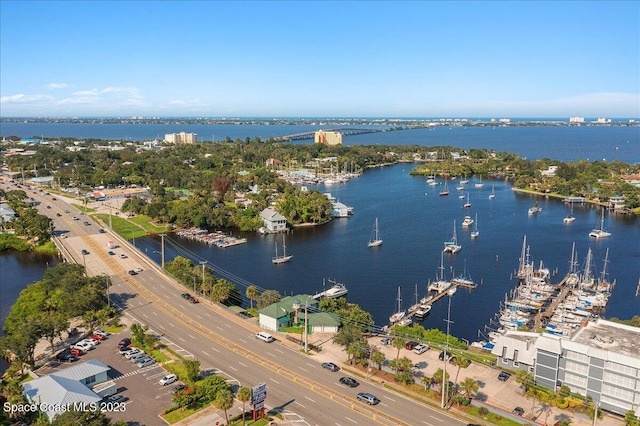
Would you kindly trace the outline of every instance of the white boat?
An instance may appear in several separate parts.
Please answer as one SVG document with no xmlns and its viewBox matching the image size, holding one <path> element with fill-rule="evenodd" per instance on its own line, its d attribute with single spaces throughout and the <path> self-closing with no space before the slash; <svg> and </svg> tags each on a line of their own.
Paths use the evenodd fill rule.
<svg viewBox="0 0 640 426">
<path fill-rule="evenodd" d="M 473 240 L 479 236 L 478 223 L 477 214 L 476 212 L 475 221 L 475 228 L 471 233 L 470 235 Z"/>
<path fill-rule="evenodd" d="M 489 199 L 491 200 L 495 198 L 495 196 L 494 189 L 495 185 L 492 185 L 492 191 L 490 195 L 489 194 Z"/>
<path fill-rule="evenodd" d="M 461 250 L 461 245 L 458 245 L 457 239 L 456 228 L 456 221 L 454 220 L 453 228 L 452 239 L 444 242 L 444 247 L 443 252 L 454 254 Z"/>
<path fill-rule="evenodd" d="M 403 319 L 406 315 L 406 311 L 402 309 L 401 295 L 400 291 L 400 287 L 398 287 L 397 306 L 397 311 L 389 317 L 389 322 L 393 325 L 397 323 Z"/>
<path fill-rule="evenodd" d="M 427 286 L 428 291 L 434 291 L 440 293 L 446 291 L 453 284 L 449 281 L 445 281 L 444 278 L 444 264 L 443 266 L 444 252 L 441 255 L 441 264 L 439 268 L 440 270 L 440 278 L 436 281 L 431 283 Z"/>
<path fill-rule="evenodd" d="M 471 204 L 469 198 L 469 193 L 467 193 L 467 202 L 462 206 L 465 208 L 470 208 L 471 206 Z"/>
<path fill-rule="evenodd" d="M 450 298 L 451 297 L 456 293 L 457 289 L 457 287 L 456 286 L 452 286 L 447 290 L 447 294 Z"/>
<path fill-rule="evenodd" d="M 482 178 L 480 175 L 479 182 L 474 185 L 477 188 L 481 188 L 485 185 L 482 182 Z"/>
<path fill-rule="evenodd" d="M 573 203 L 571 203 L 571 207 L 570 214 L 563 219 L 563 221 L 566 225 L 568 223 L 572 223 L 575 221 L 575 217 L 573 215 Z"/>
<path fill-rule="evenodd" d="M 460 191 L 464 190 L 464 188 L 461 184 L 460 186 L 458 186 L 457 185 L 456 190 Z"/>
<path fill-rule="evenodd" d="M 440 191 L 439 195 L 441 196 L 445 196 L 449 195 L 448 183 L 446 179 L 444 189 Z"/>
<path fill-rule="evenodd" d="M 376 217 L 375 221 L 371 236 L 367 245 L 369 247 L 374 247 L 379 246 L 381 245 L 383 241 L 381 238 L 380 233 L 378 227 L 378 220 Z"/>
<path fill-rule="evenodd" d="M 471 226 L 474 222 L 474 220 L 470 217 L 472 216 L 466 215 L 462 223 L 463 228 L 464 227 L 468 227 Z"/>
<path fill-rule="evenodd" d="M 469 183 L 469 181 L 466 177 L 466 175 L 465 173 L 464 179 L 460 181 L 460 184 L 464 185 L 465 184 Z"/>
<path fill-rule="evenodd" d="M 272 259 L 272 263 L 275 264 L 279 264 L 287 262 L 294 256 L 290 255 L 286 255 L 286 247 L 285 238 L 283 234 L 283 255 L 281 256 L 278 255 L 278 250 L 277 243 L 276 241 L 275 248 L 275 255 Z"/>
<path fill-rule="evenodd" d="M 604 209 L 603 207 L 602 212 L 600 224 L 600 227 L 596 229 L 593 229 L 589 234 L 590 237 L 594 237 L 597 239 L 604 238 L 608 237 L 612 235 L 611 233 L 604 230 Z"/>
<path fill-rule="evenodd" d="M 529 208 L 528 211 L 528 215 L 536 215 L 542 211 L 542 208 L 540 207 L 539 206 L 537 201 L 536 201 L 533 207 Z"/>
<path fill-rule="evenodd" d="M 348 290 L 344 284 L 338 283 L 334 280 L 327 280 L 334 285 L 326 290 L 316 294 L 312 296 L 313 299 L 330 298 L 337 298 L 346 295 L 348 292 Z"/>
<path fill-rule="evenodd" d="M 420 305 L 419 309 L 415 311 L 414 316 L 421 319 L 426 317 L 430 312 L 433 306 L 429 305 Z"/>
</svg>

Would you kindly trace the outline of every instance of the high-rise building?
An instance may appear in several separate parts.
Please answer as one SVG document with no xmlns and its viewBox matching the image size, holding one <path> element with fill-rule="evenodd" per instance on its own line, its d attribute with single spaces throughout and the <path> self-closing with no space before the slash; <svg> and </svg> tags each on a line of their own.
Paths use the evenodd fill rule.
<svg viewBox="0 0 640 426">
<path fill-rule="evenodd" d="M 314 142 L 323 144 L 328 145 L 342 145 L 342 133 L 335 131 L 326 131 L 320 130 L 315 132 L 314 137 Z"/>
<path fill-rule="evenodd" d="M 193 133 L 180 132 L 180 133 L 165 134 L 164 141 L 168 143 L 179 144 L 193 144 L 197 142 L 197 134 Z"/>
</svg>

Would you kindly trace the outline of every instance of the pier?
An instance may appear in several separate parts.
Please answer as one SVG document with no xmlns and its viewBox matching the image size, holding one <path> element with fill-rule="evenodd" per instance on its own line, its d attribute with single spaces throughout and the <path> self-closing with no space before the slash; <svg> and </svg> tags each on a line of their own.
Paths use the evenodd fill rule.
<svg viewBox="0 0 640 426">
<path fill-rule="evenodd" d="M 567 297 L 571 292 L 571 288 L 566 286 L 565 285 L 569 277 L 567 274 L 563 279 L 558 285 L 561 289 L 560 294 L 555 297 L 549 306 L 545 309 L 536 314 L 534 318 L 534 325 L 533 330 L 536 330 L 542 327 L 542 323 L 543 319 L 549 320 L 554 314 L 559 304 L 564 302 Z"/>
</svg>

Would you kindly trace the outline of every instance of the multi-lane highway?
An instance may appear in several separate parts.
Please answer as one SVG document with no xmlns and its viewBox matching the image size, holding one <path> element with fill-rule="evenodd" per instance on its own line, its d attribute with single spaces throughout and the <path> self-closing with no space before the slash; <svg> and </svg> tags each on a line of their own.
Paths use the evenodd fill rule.
<svg viewBox="0 0 640 426">
<path fill-rule="evenodd" d="M 39 211 L 53 218 L 57 242 L 79 263 L 85 265 L 89 275 L 105 275 L 111 278 L 112 284 L 109 289 L 111 300 L 133 319 L 145 324 L 185 354 L 192 355 L 200 361 L 203 369 L 214 368 L 242 385 L 251 387 L 266 381 L 268 388 L 266 407 L 296 412 L 309 424 L 325 425 L 366 424 L 396 424 L 438 426 L 464 424 L 448 414 L 416 402 L 376 384 L 362 380 L 358 388 L 348 388 L 338 383 L 341 372 L 332 373 L 321 367 L 319 361 L 281 342 L 267 343 L 254 339 L 258 329 L 255 324 L 239 317 L 219 306 L 207 303 L 191 304 L 180 296 L 185 290 L 142 253 L 108 230 L 100 232 L 101 227 L 60 197 L 26 189 L 23 184 L 22 190 L 41 203 L 38 207 Z M 369 392 L 377 396 L 381 402 L 373 407 L 356 400 L 357 392 Z M 113 256 L 108 253 L 107 243 L 111 239 L 119 245 Z M 144 269 L 136 275 L 130 275 L 128 271 L 138 267 Z M 85 249 L 89 254 L 82 254 Z"/>
</svg>

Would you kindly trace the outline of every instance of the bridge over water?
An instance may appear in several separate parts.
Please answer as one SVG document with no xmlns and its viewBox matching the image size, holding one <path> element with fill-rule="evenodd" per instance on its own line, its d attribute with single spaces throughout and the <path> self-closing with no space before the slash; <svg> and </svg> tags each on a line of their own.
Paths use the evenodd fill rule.
<svg viewBox="0 0 640 426">
<path fill-rule="evenodd" d="M 376 133 L 385 131 L 385 129 L 356 128 L 338 128 L 334 129 L 321 129 L 324 131 L 333 131 L 341 133 L 344 136 L 356 135 L 359 134 Z M 316 131 L 310 131 L 308 132 L 304 132 L 283 136 L 281 136 L 281 139 L 288 140 L 300 140 L 313 139 Z"/>
</svg>

